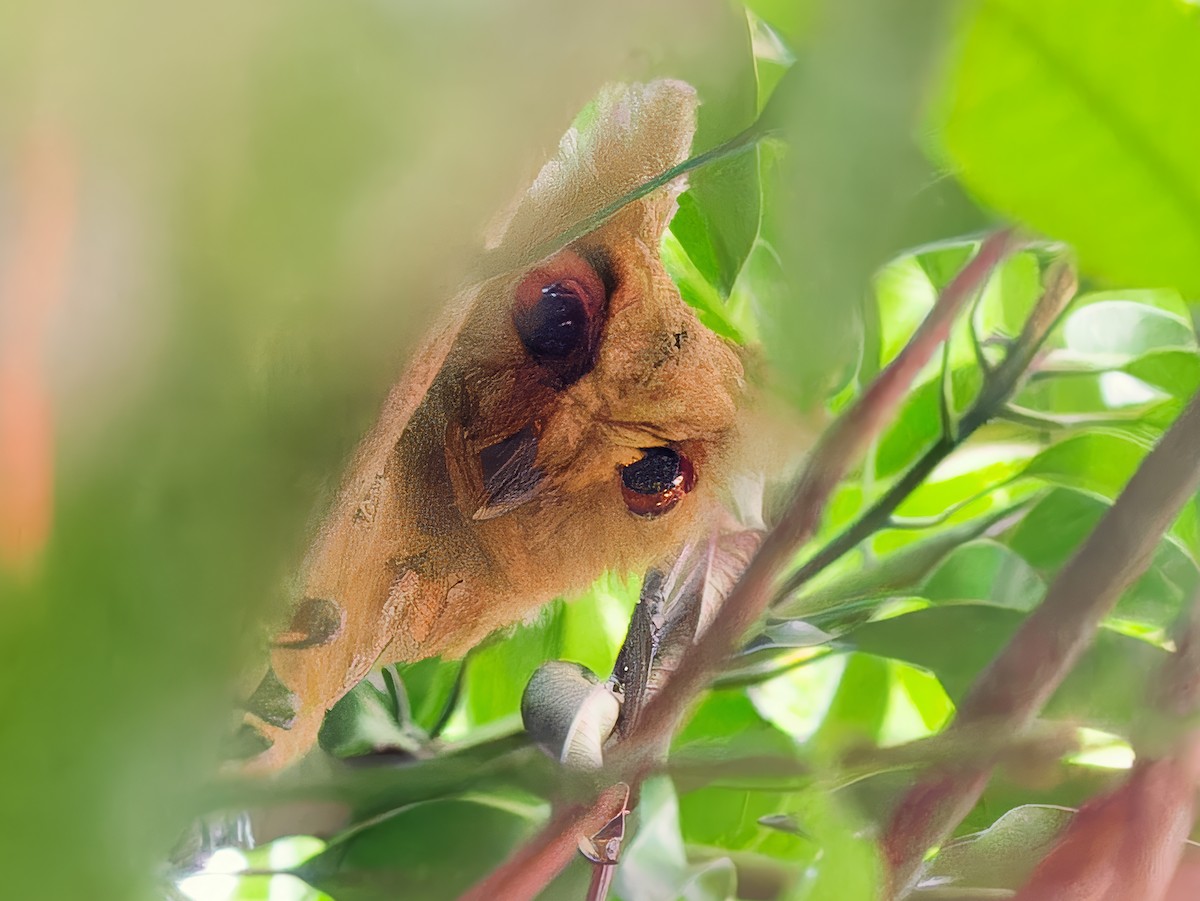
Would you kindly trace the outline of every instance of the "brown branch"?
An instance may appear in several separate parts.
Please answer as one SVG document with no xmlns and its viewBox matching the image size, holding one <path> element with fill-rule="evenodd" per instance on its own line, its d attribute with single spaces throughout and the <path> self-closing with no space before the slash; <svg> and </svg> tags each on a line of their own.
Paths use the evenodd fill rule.
<svg viewBox="0 0 1200 901">
<path fill-rule="evenodd" d="M 621 812 L 629 796 L 629 786 L 617 783 L 602 791 L 593 803 L 572 805 L 559 810 L 539 833 L 500 866 L 460 897 L 459 901 L 531 901 L 554 879 L 579 851 L 579 838 L 594 835 Z"/>
<path fill-rule="evenodd" d="M 1059 573 L 1043 601 L 978 679 L 961 705 L 952 730 L 989 720 L 1018 732 L 1029 726 L 1090 643 L 1098 626 L 1125 589 L 1145 570 L 1161 537 L 1200 483 L 1200 395 L 1196 396 L 1148 456 L 1082 547 Z M 971 768 L 933 774 L 913 788 L 902 801 L 892 819 L 882 844 L 891 868 L 891 896 L 904 897 L 917 877 L 927 849 L 944 841 L 981 796 L 990 774 L 989 768 Z"/>
<path fill-rule="evenodd" d="M 868 509 L 797 569 L 782 586 L 771 604 L 785 616 L 800 616 L 803 612 L 786 609 L 788 600 L 804 585 L 870 536 L 891 523 L 893 514 L 908 496 L 955 450 L 998 413 L 1024 382 L 1029 365 L 1074 296 L 1077 286 L 1077 276 L 1071 264 L 1061 260 L 1048 271 L 1045 288 L 1008 355 L 996 369 L 988 373 L 983 389 L 970 408 L 957 423 L 952 435 L 946 428 L 937 441 Z"/>
<path fill-rule="evenodd" d="M 1200 709 L 1200 595 L 1193 598 L 1182 616 L 1176 636 L 1176 650 L 1161 668 L 1150 703 L 1150 735 L 1128 780 L 1113 793 L 1084 805 L 1048 856 L 1040 862 L 1018 894 L 1015 901 L 1037 901 L 1044 898 L 1069 898 L 1075 901 L 1161 901 L 1171 889 L 1184 854 L 1187 839 L 1196 818 L 1196 790 L 1200 775 L 1200 730 L 1195 722 Z"/>
<path fill-rule="evenodd" d="M 993 270 L 1014 248 L 1017 240 L 1009 229 L 988 235 L 975 255 L 943 290 L 931 312 L 907 344 L 850 409 L 830 427 L 818 443 L 784 513 L 726 599 L 710 626 L 647 707 L 628 737 L 613 750 L 609 770 L 635 788 L 650 770 L 685 708 L 716 674 L 747 630 L 765 612 L 779 573 L 789 564 L 798 547 L 813 534 L 831 492 L 884 427 L 913 382 L 947 336 L 957 315 L 987 280 Z M 549 883 L 570 860 L 573 844 L 580 835 L 590 835 L 612 816 L 599 802 L 589 808 L 574 808 L 560 815 L 495 872 L 464 895 L 462 901 L 489 901 L 497 897 L 524 899 Z"/>
</svg>

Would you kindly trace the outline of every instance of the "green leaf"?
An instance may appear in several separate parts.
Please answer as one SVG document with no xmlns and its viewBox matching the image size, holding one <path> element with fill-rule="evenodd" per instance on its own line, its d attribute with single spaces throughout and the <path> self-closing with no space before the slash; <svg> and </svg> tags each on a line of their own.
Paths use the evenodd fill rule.
<svg viewBox="0 0 1200 901">
<path fill-rule="evenodd" d="M 1060 569 L 1095 528 L 1109 506 L 1103 499 L 1073 491 L 1058 488 L 1039 501 L 1007 539 L 1008 546 L 1048 577 Z M 1169 536 L 1159 543 L 1147 572 L 1137 579 L 1118 602 L 1114 616 L 1159 633 L 1170 627 L 1200 580 L 1196 565 L 1184 546 Z"/>
<path fill-rule="evenodd" d="M 840 608 L 863 600 L 895 596 L 915 587 L 960 545 L 977 537 L 1002 518 L 1013 513 L 1011 507 L 949 528 L 938 530 L 891 553 L 877 556 L 865 564 L 840 570 L 831 578 L 823 579 L 805 588 L 775 611 L 776 615 L 803 617 L 819 612 L 835 612 Z"/>
<path fill-rule="evenodd" d="M 1067 350 L 1085 354 L 1094 354 L 1113 362 L 1109 365 L 1120 365 L 1144 353 L 1172 348 L 1195 348 L 1195 338 L 1189 321 L 1144 304 L 1121 300 L 1110 300 L 1085 305 L 1070 314 L 1063 327 L 1063 336 Z"/>
<path fill-rule="evenodd" d="M 1191 8 L 1173 0 L 1063 0 L 1050 4 L 1034 0 L 984 0 L 962 29 L 956 61 L 946 82 L 945 143 L 963 183 L 986 203 L 1042 232 L 1073 244 L 1086 270 L 1124 284 L 1170 284 L 1192 295 L 1200 290 L 1200 162 L 1194 150 L 1200 143 L 1200 118 L 1190 114 L 1187 98 L 1200 96 L 1200 70 L 1192 64 L 1200 55 L 1200 28 Z"/>
<path fill-rule="evenodd" d="M 913 390 L 902 406 L 896 419 L 880 441 L 875 456 L 876 475 L 882 478 L 897 474 L 907 467 L 941 436 L 942 430 L 940 414 L 941 385 L 939 378 L 929 378 Z M 972 397 L 982 384 L 982 377 L 974 364 L 957 368 L 952 373 L 953 388 L 956 398 Z"/>
<path fill-rule="evenodd" d="M 746 694 L 759 716 L 796 742 L 808 741 L 825 720 L 836 695 L 847 663 L 845 658 L 829 655 L 791 669 L 767 681 L 748 687 Z"/>
<path fill-rule="evenodd" d="M 708 328 L 720 335 L 741 344 L 746 343 L 748 334 L 753 334 L 753 322 L 737 324 L 737 311 L 732 299 L 727 302 L 700 269 L 699 265 L 689 255 L 673 231 L 669 230 L 664 233 L 660 246 L 661 256 L 665 268 L 680 292 L 682 298 L 695 310 L 700 321 Z M 746 274 L 744 270 L 739 280 Z"/>
<path fill-rule="evenodd" d="M 1049 483 L 1089 491 L 1110 499 L 1118 495 L 1140 464 L 1148 450 L 1144 443 L 1113 433 L 1091 432 L 1067 438 L 1050 447 L 1031 460 L 1024 470 L 1024 476 L 1042 479 Z"/>
<path fill-rule="evenodd" d="M 875 839 L 832 795 L 815 792 L 806 793 L 788 811 L 794 813 L 806 832 L 812 835 L 820 849 L 820 853 L 806 871 L 800 887 L 792 896 L 798 901 L 878 901 L 883 878 L 883 871 Z"/>
<path fill-rule="evenodd" d="M 886 661 L 866 655 L 852 654 L 847 660 L 835 693 L 821 725 L 806 744 L 819 758 L 836 753 L 852 745 L 877 745 L 889 708 L 891 681 L 891 671 Z"/>
<path fill-rule="evenodd" d="M 736 871 L 729 859 L 718 859 L 693 865 L 689 863 L 680 828 L 679 804 L 670 781 L 662 776 L 645 781 L 643 785 L 637 811 L 627 828 L 632 831 L 632 838 L 621 851 L 621 862 L 614 881 L 614 889 L 621 898 L 643 901 L 732 901 L 736 893 Z"/>
<path fill-rule="evenodd" d="M 671 230 L 704 277 L 724 298 L 728 294 L 758 234 L 760 209 L 758 159 L 756 153 L 744 153 L 697 170 L 689 177 L 689 186 L 671 223 Z M 713 33 L 703 62 L 685 67 L 677 73 L 696 87 L 700 102 L 694 152 L 704 152 L 732 138 L 753 124 L 758 112 L 758 84 L 748 21 L 743 10 L 730 3 L 711 10 Z"/>
<path fill-rule="evenodd" d="M 412 721 L 427 733 L 438 725 L 453 697 L 463 663 L 459 661 L 443 661 L 434 657 L 417 663 L 397 665 L 394 669 L 399 677 L 407 696 Z"/>
<path fill-rule="evenodd" d="M 769 24 L 789 45 L 793 51 L 799 49 L 811 25 L 811 20 L 818 6 L 815 0 L 747 0 L 745 5 L 749 10 Z"/>
<path fill-rule="evenodd" d="M 761 826 L 759 818 L 779 812 L 786 803 L 787 792 L 776 788 L 777 779 L 757 780 L 748 777 L 730 785 L 705 780 L 698 785 L 678 780 L 681 830 L 686 844 L 727 849 L 751 850 L 785 860 L 792 860 L 807 850 L 800 838 Z M 698 764 L 740 757 L 758 760 L 765 756 L 798 757 L 798 746 L 783 730 L 771 722 L 742 691 L 717 690 L 706 697 L 674 741 L 671 761 Z"/>
<path fill-rule="evenodd" d="M 319 734 L 320 747 L 338 757 L 356 756 L 384 749 L 400 749 L 413 752 L 421 745 L 421 735 L 411 728 L 411 720 L 407 697 L 395 671 L 390 668 L 384 673 L 375 673 L 359 684 L 340 700 L 327 714 Z"/>
<path fill-rule="evenodd" d="M 559 657 L 562 643 L 563 602 L 557 601 L 543 609 L 535 622 L 516 626 L 507 634 L 493 637 L 489 643 L 473 651 L 466 662 L 466 676 L 463 684 L 464 700 L 461 706 L 466 719 L 465 726 L 469 728 L 496 722 L 519 714 L 520 699 L 526 684 L 533 673 L 542 663 Z"/>
<path fill-rule="evenodd" d="M 1169 349 L 1149 352 L 1128 363 L 1123 367 L 1123 371 L 1151 385 L 1162 389 L 1179 398 L 1190 398 L 1200 387 L 1200 355 L 1193 351 Z"/>
<path fill-rule="evenodd" d="M 908 662 L 936 673 L 952 700 L 959 701 L 984 667 L 991 661 L 1017 629 L 1023 618 L 1019 612 L 990 605 L 967 604 L 932 607 L 864 625 L 838 641 L 843 647 Z M 1161 663 L 1166 652 L 1143 641 L 1103 629 L 1047 706 L 1046 715 L 1057 716 L 1122 734 L 1135 712 L 1143 708 L 1147 681 Z"/>
<path fill-rule="evenodd" d="M 492 796 L 476 796 L 419 803 L 367 823 L 331 841 L 326 850 L 292 871 L 306 882 L 342 901 L 377 901 L 381 898 L 441 899 L 456 896 L 505 859 L 518 844 L 529 836 L 547 812 L 545 805 L 521 799 Z"/>
<path fill-rule="evenodd" d="M 1040 602 L 1046 587 L 1041 578 L 1024 559 L 1006 547 L 993 541 L 979 540 L 964 544 L 950 554 L 927 579 L 918 593 L 934 602 L 946 602 L 980 600 L 1022 611 L 1028 611 Z"/>
<path fill-rule="evenodd" d="M 930 67 L 937 58 L 946 5 L 937 2 L 914 5 L 896 0 L 847 0 L 825 4 L 816 18 L 806 50 L 776 89 L 763 115 L 784 130 L 788 148 L 774 189 L 765 196 L 763 236 L 778 251 L 787 280 L 787 301 L 765 312 L 764 342 L 786 392 L 802 404 L 824 396 L 833 377 L 858 358 L 864 331 L 864 308 L 874 272 L 901 249 L 931 238 L 969 231 L 980 224 L 981 216 L 962 202 L 952 181 L 935 179 L 915 139 Z"/>
<path fill-rule="evenodd" d="M 958 838 L 944 846 L 930 864 L 925 878 L 931 882 L 951 879 L 955 888 L 1017 889 L 1054 844 L 1071 819 L 1072 812 L 1063 808 L 1039 805 L 1025 805 L 1006 812 L 985 830 Z"/>
</svg>

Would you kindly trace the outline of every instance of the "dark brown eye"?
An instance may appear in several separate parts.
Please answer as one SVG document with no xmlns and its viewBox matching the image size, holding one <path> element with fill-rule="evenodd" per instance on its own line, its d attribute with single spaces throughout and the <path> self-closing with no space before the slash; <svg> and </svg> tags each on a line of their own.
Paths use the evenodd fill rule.
<svg viewBox="0 0 1200 901">
<path fill-rule="evenodd" d="M 594 363 L 606 293 L 603 282 L 589 263 L 573 251 L 564 251 L 545 264 L 529 272 L 517 288 L 512 317 L 516 332 L 527 353 L 560 385 L 570 384 L 587 372 Z"/>
<path fill-rule="evenodd" d="M 672 448 L 656 447 L 644 449 L 641 459 L 620 469 L 622 488 L 622 495 L 628 509 L 635 515 L 649 517 L 658 516 L 670 510 L 695 486 L 695 474 L 691 462 Z"/>
<path fill-rule="evenodd" d="M 588 316 L 579 286 L 572 281 L 564 280 L 543 287 L 536 302 L 527 308 L 519 309 L 514 316 L 515 325 L 524 346 L 535 359 L 541 361 L 565 359 L 585 344 L 588 338 Z"/>
</svg>

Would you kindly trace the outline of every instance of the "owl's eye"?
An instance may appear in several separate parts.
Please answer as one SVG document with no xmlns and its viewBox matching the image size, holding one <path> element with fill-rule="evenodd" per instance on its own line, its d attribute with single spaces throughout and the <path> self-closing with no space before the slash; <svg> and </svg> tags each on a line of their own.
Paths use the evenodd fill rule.
<svg viewBox="0 0 1200 901">
<path fill-rule="evenodd" d="M 532 357 L 540 361 L 565 359 L 584 344 L 588 337 L 588 317 L 585 305 L 581 297 L 582 289 L 572 280 L 562 280 L 541 288 L 540 295 L 531 306 L 517 309 L 514 315 L 514 322 L 523 344 Z"/>
<path fill-rule="evenodd" d="M 665 447 L 643 449 L 641 459 L 620 469 L 622 495 L 628 509 L 635 515 L 646 517 L 658 516 L 672 509 L 695 486 L 695 472 L 690 460 L 673 449 Z"/>
<path fill-rule="evenodd" d="M 581 256 L 571 251 L 564 251 L 545 264 L 529 272 L 517 288 L 512 314 L 514 328 L 527 353 L 559 387 L 569 385 L 590 370 L 594 364 L 604 306 L 607 299 L 605 286 L 593 267 Z"/>
</svg>

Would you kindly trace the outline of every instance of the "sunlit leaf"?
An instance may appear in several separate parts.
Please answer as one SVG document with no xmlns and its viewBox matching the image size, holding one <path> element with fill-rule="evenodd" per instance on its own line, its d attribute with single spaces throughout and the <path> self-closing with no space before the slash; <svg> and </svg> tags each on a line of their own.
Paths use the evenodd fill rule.
<svg viewBox="0 0 1200 901">
<path fill-rule="evenodd" d="M 984 0 L 966 22 L 948 82 L 944 140 L 964 183 L 987 203 L 1045 233 L 1074 244 L 1086 269 L 1107 278 L 1134 284 L 1170 284 L 1190 293 L 1200 290 L 1200 163 L 1191 151 L 1200 141 L 1200 122 L 1176 98 L 1200 94 L 1200 72 L 1188 62 L 1200 56 L 1200 26 L 1187 5 L 1169 0 L 1149 0 L 1133 5 L 1117 0 L 1070 0 L 1048 4 L 1033 0 Z"/>
</svg>

